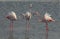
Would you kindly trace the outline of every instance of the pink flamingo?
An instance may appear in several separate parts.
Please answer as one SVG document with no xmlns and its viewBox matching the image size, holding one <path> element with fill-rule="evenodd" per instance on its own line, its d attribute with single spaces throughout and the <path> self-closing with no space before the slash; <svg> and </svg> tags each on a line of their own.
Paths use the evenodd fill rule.
<svg viewBox="0 0 60 39">
<path fill-rule="evenodd" d="M 26 28 L 27 26 L 26 30 L 26 34 L 24 35 L 26 35 L 26 39 L 29 39 L 28 32 L 29 34 L 30 25 L 29 21 L 30 21 L 32 14 L 31 13 L 27 11 L 25 14 L 22 14 L 23 18 L 25 18 L 27 23 L 25 24 L 27 24 Z"/>
<path fill-rule="evenodd" d="M 30 22 L 29 22 L 32 16 L 32 15 L 37 15 L 38 13 L 31 13 L 32 4 L 29 5 L 29 11 L 26 12 L 25 14 L 21 14 L 23 16 L 23 18 L 25 18 L 26 19 L 26 24 L 28 25 L 26 26 L 27 28 L 26 28 L 26 31 L 27 33 L 25 35 L 26 37 L 25 39 L 29 39 L 29 35 L 28 34 L 30 29 Z M 29 12 L 30 11 L 30 12 Z"/>
<path fill-rule="evenodd" d="M 9 39 L 11 38 L 12 39 L 13 39 L 12 35 L 13 31 L 13 21 L 16 21 L 17 20 L 17 16 L 16 16 L 15 12 L 11 11 L 11 13 L 10 11 L 6 17 L 9 21 L 10 19 L 10 36 Z"/>
<path fill-rule="evenodd" d="M 38 15 L 38 12 L 34 13 L 31 13 L 27 11 L 25 14 L 22 14 L 23 18 L 25 18 L 27 23 L 25 24 L 27 24 L 26 33 L 27 31 L 26 36 L 27 36 L 26 39 L 29 39 L 29 35 L 28 35 L 30 28 L 30 22 L 29 22 L 33 14 L 34 15 Z"/>
<path fill-rule="evenodd" d="M 50 22 L 54 22 L 55 21 L 51 16 L 51 15 L 46 12 L 43 19 L 42 20 L 38 20 L 45 23 L 46 25 L 46 39 L 48 39 L 48 23 Z"/>
</svg>

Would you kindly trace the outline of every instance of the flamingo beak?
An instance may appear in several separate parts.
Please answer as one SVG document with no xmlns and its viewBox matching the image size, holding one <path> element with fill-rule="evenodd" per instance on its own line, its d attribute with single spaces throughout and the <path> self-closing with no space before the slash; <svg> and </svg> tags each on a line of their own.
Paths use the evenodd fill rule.
<svg viewBox="0 0 60 39">
<path fill-rule="evenodd" d="M 9 19 L 9 16 L 6 16 L 7 19 Z"/>
</svg>

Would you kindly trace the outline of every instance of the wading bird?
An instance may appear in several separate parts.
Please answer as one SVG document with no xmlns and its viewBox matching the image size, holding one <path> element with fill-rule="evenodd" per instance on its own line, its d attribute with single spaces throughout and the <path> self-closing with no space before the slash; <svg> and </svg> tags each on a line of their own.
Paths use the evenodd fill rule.
<svg viewBox="0 0 60 39">
<path fill-rule="evenodd" d="M 30 21 L 31 17 L 35 15 L 35 16 L 39 14 L 37 13 L 32 13 L 28 11 L 26 13 L 22 14 L 21 14 L 24 20 L 25 18 L 26 22 L 26 26 L 27 24 L 26 28 L 26 32 L 25 37 L 26 35 L 25 39 L 29 39 L 29 35 L 30 25 Z"/>
<path fill-rule="evenodd" d="M 13 34 L 13 21 L 16 21 L 17 20 L 17 16 L 16 16 L 15 12 L 12 11 L 8 13 L 6 17 L 9 21 L 10 19 L 10 35 L 8 39 L 13 39 L 12 32 Z"/>
<path fill-rule="evenodd" d="M 29 22 L 32 16 L 32 14 L 31 13 L 27 11 L 26 13 L 22 14 L 21 13 L 22 17 L 26 20 L 26 26 L 27 24 L 26 28 L 25 39 L 29 39 L 29 32 L 30 26 L 30 22 Z"/>
<path fill-rule="evenodd" d="M 26 28 L 26 32 L 25 37 L 26 35 L 25 39 L 29 39 L 29 35 L 30 25 L 30 21 L 31 17 L 35 15 L 35 16 L 39 13 L 35 13 L 35 12 L 31 10 L 33 6 L 32 5 L 31 3 L 29 6 L 29 11 L 25 12 L 27 13 L 21 14 L 19 15 L 22 15 L 23 19 L 27 20 L 26 21 L 26 26 L 27 24 Z"/>
<path fill-rule="evenodd" d="M 51 15 L 46 12 L 42 20 L 38 20 L 41 22 L 44 22 L 46 25 L 46 39 L 48 39 L 48 23 L 50 22 L 54 22 L 55 21 L 51 16 Z"/>
</svg>

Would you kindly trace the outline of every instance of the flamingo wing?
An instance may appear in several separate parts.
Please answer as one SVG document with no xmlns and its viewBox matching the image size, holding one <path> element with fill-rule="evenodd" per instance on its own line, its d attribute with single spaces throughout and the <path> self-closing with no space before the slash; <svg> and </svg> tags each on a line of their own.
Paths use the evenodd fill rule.
<svg viewBox="0 0 60 39">
<path fill-rule="evenodd" d="M 6 17 L 11 20 L 17 20 L 17 16 L 16 16 L 15 12 L 11 11 L 11 13 L 10 11 Z"/>
</svg>

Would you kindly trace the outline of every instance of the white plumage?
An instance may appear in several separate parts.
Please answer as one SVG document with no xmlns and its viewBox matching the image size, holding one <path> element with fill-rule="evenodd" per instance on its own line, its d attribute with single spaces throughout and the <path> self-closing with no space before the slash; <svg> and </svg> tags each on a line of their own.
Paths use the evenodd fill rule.
<svg viewBox="0 0 60 39">
<path fill-rule="evenodd" d="M 48 15 L 47 11 L 44 16 L 44 19 L 48 21 L 56 21 L 54 20 L 53 19 L 49 13 Z"/>
<path fill-rule="evenodd" d="M 27 19 L 31 19 L 32 14 L 31 13 L 27 11 L 25 14 L 21 14 Z"/>
<path fill-rule="evenodd" d="M 7 18 L 10 20 L 17 20 L 17 16 L 16 16 L 15 12 L 11 11 L 11 13 L 10 11 L 6 17 Z"/>
<path fill-rule="evenodd" d="M 51 15 L 47 13 L 45 13 L 44 18 L 47 20 L 52 19 Z"/>
<path fill-rule="evenodd" d="M 26 12 L 26 16 L 30 17 L 30 20 L 32 15 L 30 12 Z"/>
</svg>

